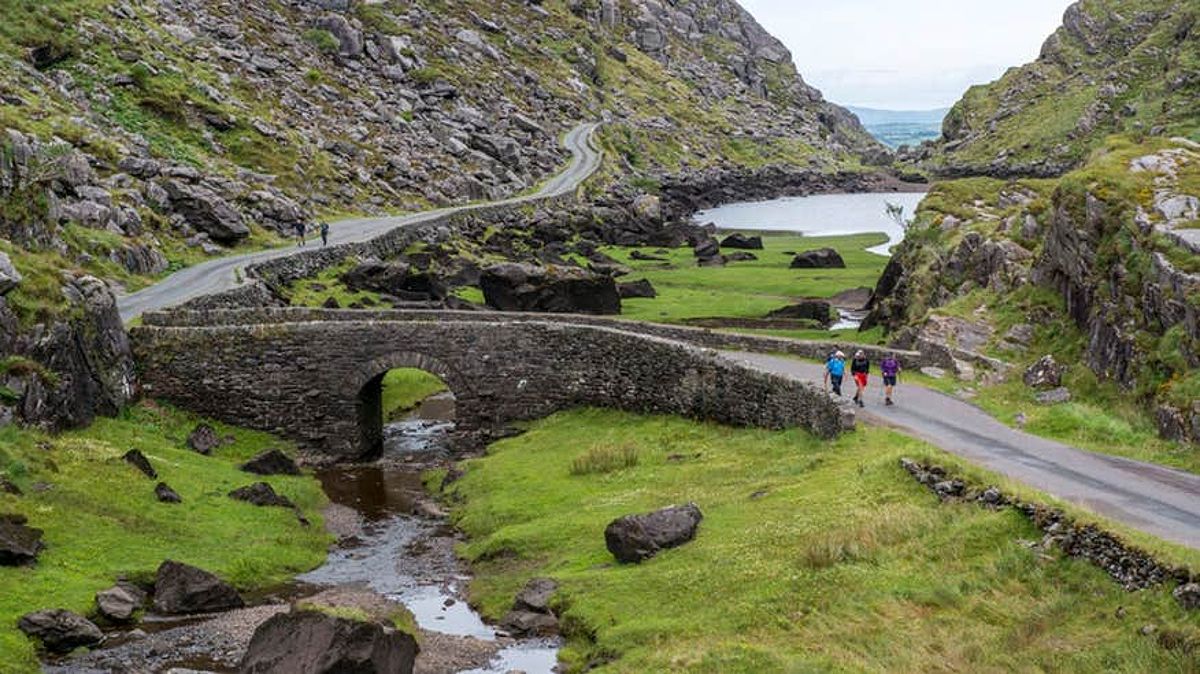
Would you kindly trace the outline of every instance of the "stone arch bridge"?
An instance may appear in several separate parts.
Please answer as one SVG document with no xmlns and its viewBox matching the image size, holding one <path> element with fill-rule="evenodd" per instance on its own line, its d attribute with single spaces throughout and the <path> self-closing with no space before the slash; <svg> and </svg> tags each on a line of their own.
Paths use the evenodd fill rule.
<svg viewBox="0 0 1200 674">
<path fill-rule="evenodd" d="M 390 368 L 415 367 L 440 375 L 456 397 L 458 429 L 468 432 L 484 430 L 578 406 L 601 406 L 641 412 L 671 413 L 735 425 L 772 428 L 803 427 L 822 437 L 834 437 L 854 420 L 828 395 L 812 385 L 765 373 L 706 349 L 673 338 L 641 333 L 625 322 L 559 320 L 555 317 L 463 312 L 380 311 L 374 312 L 282 308 L 148 314 L 131 333 L 144 392 L 189 410 L 236 425 L 270 431 L 293 440 L 307 453 L 334 460 L 352 460 L 377 451 L 381 442 L 381 379 Z"/>
</svg>

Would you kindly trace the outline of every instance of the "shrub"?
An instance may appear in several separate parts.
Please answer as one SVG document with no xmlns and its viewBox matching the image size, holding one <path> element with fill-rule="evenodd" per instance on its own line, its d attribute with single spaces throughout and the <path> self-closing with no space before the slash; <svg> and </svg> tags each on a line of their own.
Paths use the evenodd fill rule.
<svg viewBox="0 0 1200 674">
<path fill-rule="evenodd" d="M 302 35 L 303 39 L 313 45 L 319 51 L 325 53 L 335 53 L 340 49 L 340 44 L 338 40 L 333 34 L 326 30 L 317 28 L 313 28 L 305 31 Z"/>
<path fill-rule="evenodd" d="M 630 444 L 616 446 L 604 444 L 593 446 L 573 460 L 570 470 L 571 475 L 604 474 L 636 466 L 639 460 L 637 447 Z"/>
</svg>

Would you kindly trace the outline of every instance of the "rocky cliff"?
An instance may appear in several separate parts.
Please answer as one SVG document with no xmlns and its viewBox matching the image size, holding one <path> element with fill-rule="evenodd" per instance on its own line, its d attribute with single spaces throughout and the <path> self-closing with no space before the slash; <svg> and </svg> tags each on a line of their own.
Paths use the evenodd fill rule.
<svg viewBox="0 0 1200 674">
<path fill-rule="evenodd" d="M 1056 176 L 1078 166 L 1112 133 L 1128 133 L 1152 136 L 1169 136 L 1194 129 L 1196 101 L 1200 94 L 1200 6 L 1193 0 L 1080 0 L 1066 10 L 1062 26 L 1046 40 L 1036 61 L 1011 69 L 994 83 L 972 87 L 947 115 L 941 139 L 927 144 L 912 155 L 941 176 L 988 175 L 999 177 Z"/>
</svg>

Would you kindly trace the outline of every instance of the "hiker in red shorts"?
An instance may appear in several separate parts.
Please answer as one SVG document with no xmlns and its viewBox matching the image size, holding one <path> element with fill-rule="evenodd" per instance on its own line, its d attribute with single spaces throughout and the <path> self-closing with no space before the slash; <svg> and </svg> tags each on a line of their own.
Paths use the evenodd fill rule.
<svg viewBox="0 0 1200 674">
<path fill-rule="evenodd" d="M 865 392 L 868 382 L 868 377 L 870 370 L 870 362 L 863 351 L 859 350 L 855 354 L 851 362 L 851 372 L 856 384 L 856 394 L 853 399 L 860 407 L 864 407 L 864 398 Z"/>
</svg>

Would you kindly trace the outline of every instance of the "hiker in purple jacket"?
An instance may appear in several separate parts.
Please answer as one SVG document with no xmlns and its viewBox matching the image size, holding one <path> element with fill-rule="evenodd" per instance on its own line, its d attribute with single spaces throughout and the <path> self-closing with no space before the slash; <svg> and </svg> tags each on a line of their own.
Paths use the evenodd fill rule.
<svg viewBox="0 0 1200 674">
<path fill-rule="evenodd" d="M 892 397 L 893 393 L 901 366 L 894 354 L 888 354 L 880 363 L 882 377 L 884 385 L 885 397 L 885 405 L 890 406 L 894 405 Z"/>
</svg>

